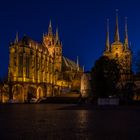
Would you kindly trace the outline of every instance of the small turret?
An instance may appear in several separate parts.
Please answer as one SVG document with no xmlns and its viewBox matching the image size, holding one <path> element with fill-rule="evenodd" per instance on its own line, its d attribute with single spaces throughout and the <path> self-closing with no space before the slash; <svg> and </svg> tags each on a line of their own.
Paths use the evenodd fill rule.
<svg viewBox="0 0 140 140">
<path fill-rule="evenodd" d="M 60 41 L 59 40 L 58 28 L 56 30 L 56 41 Z"/>
<path fill-rule="evenodd" d="M 107 26 L 106 39 L 106 51 L 109 52 L 110 51 L 110 47 L 109 34 L 109 19 L 107 19 Z"/>
<path fill-rule="evenodd" d="M 79 71 L 79 57 L 77 55 L 77 71 Z"/>
<path fill-rule="evenodd" d="M 85 68 L 83 64 L 83 74 L 85 72 Z"/>
<path fill-rule="evenodd" d="M 49 24 L 48 31 L 48 36 L 52 36 L 53 35 L 52 28 L 51 19 Z"/>
<path fill-rule="evenodd" d="M 58 27 L 56 30 L 55 39 L 57 45 L 60 45 L 59 35 L 58 31 Z"/>
</svg>

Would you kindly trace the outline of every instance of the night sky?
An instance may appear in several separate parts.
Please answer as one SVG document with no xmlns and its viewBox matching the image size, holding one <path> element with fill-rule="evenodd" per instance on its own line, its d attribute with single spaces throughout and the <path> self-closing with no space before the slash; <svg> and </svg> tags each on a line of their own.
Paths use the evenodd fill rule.
<svg viewBox="0 0 140 140">
<path fill-rule="evenodd" d="M 63 44 L 63 55 L 75 61 L 77 56 L 79 56 L 80 66 L 85 65 L 85 70 L 90 70 L 96 60 L 101 56 L 103 52 L 105 47 L 106 31 L 106 19 L 109 18 L 110 20 L 110 39 L 112 43 L 114 37 L 115 23 L 115 13 L 116 9 L 119 9 L 119 22 L 120 38 L 123 43 L 124 39 L 124 20 L 126 16 L 128 19 L 128 29 L 129 41 L 132 43 L 131 48 L 135 54 L 135 52 L 140 49 L 140 5 L 139 0 L 91 0 L 23 0 L 9 0 L 0 1 L 0 62 L 0 76 L 2 77 L 6 75 L 8 70 L 9 52 L 9 43 L 14 41 L 16 33 L 18 30 L 20 40 L 25 34 L 34 40 L 41 42 L 43 33 L 47 32 L 50 19 L 51 19 L 54 32 L 57 26 L 58 27 L 61 40 Z"/>
</svg>

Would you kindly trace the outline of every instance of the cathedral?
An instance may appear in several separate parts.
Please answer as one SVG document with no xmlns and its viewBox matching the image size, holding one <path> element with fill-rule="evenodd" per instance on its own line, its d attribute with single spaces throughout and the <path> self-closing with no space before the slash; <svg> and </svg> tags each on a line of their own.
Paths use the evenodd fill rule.
<svg viewBox="0 0 140 140">
<path fill-rule="evenodd" d="M 70 93 L 71 91 L 75 91 L 79 92 L 80 88 L 81 75 L 83 74 L 83 69 L 79 66 L 79 62 L 78 57 L 76 63 L 67 58 L 63 56 L 62 49 L 62 44 L 59 38 L 58 29 L 56 29 L 56 33 L 54 35 L 52 28 L 51 21 L 48 28 L 48 33 L 44 34 L 41 43 L 39 43 L 33 40 L 27 36 L 25 35 L 20 41 L 17 33 L 14 43 L 10 43 L 9 51 L 10 51 L 9 59 L 8 76 L 8 90 L 9 96 L 7 93 L 4 97 L 2 102 L 6 102 L 10 99 L 15 100 L 18 102 L 22 103 L 27 102 L 31 99 L 33 98 L 40 99 L 46 97 L 44 98 L 51 96 L 57 96 L 64 93 Z"/>
<path fill-rule="evenodd" d="M 125 18 L 125 34 L 124 43 L 120 42 L 119 31 L 118 19 L 118 15 L 116 12 L 116 21 L 115 30 L 114 41 L 111 45 L 110 43 L 109 36 L 109 20 L 107 20 L 107 28 L 106 41 L 106 45 L 105 50 L 103 54 L 103 55 L 108 57 L 109 59 L 113 59 L 117 60 L 117 61 L 120 66 L 120 72 L 121 76 L 120 80 L 122 80 L 119 82 L 123 82 L 129 80 L 131 77 L 131 73 L 132 53 L 129 47 L 128 36 L 127 25 L 127 21 Z"/>
</svg>

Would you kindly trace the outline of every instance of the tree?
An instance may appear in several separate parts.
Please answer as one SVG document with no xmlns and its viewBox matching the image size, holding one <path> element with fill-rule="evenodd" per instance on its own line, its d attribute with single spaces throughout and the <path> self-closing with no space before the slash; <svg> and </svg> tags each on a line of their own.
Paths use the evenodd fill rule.
<svg viewBox="0 0 140 140">
<path fill-rule="evenodd" d="M 139 75 L 140 73 L 140 51 L 139 49 L 135 55 L 134 54 L 133 61 L 133 69 L 136 73 L 137 74 Z"/>
<path fill-rule="evenodd" d="M 107 97 L 111 95 L 114 95 L 115 94 L 117 89 L 116 86 L 120 78 L 120 67 L 116 60 L 112 59 L 112 60 L 105 56 L 100 57 L 95 63 L 95 66 L 93 67 L 91 72 L 92 82 L 92 88 L 95 96 L 98 97 Z"/>
<path fill-rule="evenodd" d="M 134 95 L 134 91 L 133 93 L 135 86 L 135 85 L 133 81 L 130 82 L 130 81 L 126 83 L 124 89 L 125 89 L 124 92 L 124 98 L 128 100 L 132 100 Z"/>
</svg>

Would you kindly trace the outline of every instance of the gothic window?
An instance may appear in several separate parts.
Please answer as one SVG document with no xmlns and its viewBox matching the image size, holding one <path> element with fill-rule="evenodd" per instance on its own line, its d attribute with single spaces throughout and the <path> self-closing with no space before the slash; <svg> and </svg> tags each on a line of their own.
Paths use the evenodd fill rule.
<svg viewBox="0 0 140 140">
<path fill-rule="evenodd" d="M 116 53 L 116 58 L 118 58 L 118 53 Z"/>
<path fill-rule="evenodd" d="M 15 66 L 14 67 L 16 66 L 15 63 L 14 53 L 11 53 L 10 56 L 10 66 Z M 15 65 L 13 65 L 13 64 L 14 64 Z"/>
<path fill-rule="evenodd" d="M 14 64 L 15 68 L 17 65 L 16 61 L 17 61 L 16 57 L 17 59 L 16 54 L 14 54 Z"/>
<path fill-rule="evenodd" d="M 41 69 L 40 68 L 40 59 L 38 55 L 37 60 L 37 70 Z"/>
<path fill-rule="evenodd" d="M 57 53 L 56 51 L 56 55 L 59 55 L 58 51 Z"/>
<path fill-rule="evenodd" d="M 31 57 L 31 68 L 34 69 L 35 61 L 33 54 Z"/>
<path fill-rule="evenodd" d="M 51 46 L 51 41 L 49 40 L 47 40 L 47 45 L 50 46 Z"/>
<path fill-rule="evenodd" d="M 30 65 L 30 60 L 28 55 L 26 58 L 26 77 L 29 78 Z"/>
<path fill-rule="evenodd" d="M 21 54 L 19 54 L 19 58 L 18 61 L 19 59 L 18 67 L 18 71 L 19 77 L 22 77 L 23 73 L 23 55 Z"/>
<path fill-rule="evenodd" d="M 42 56 L 41 63 L 42 71 L 44 71 L 45 65 L 43 57 Z"/>
<path fill-rule="evenodd" d="M 52 44 L 54 44 L 54 40 L 52 40 Z"/>
</svg>

